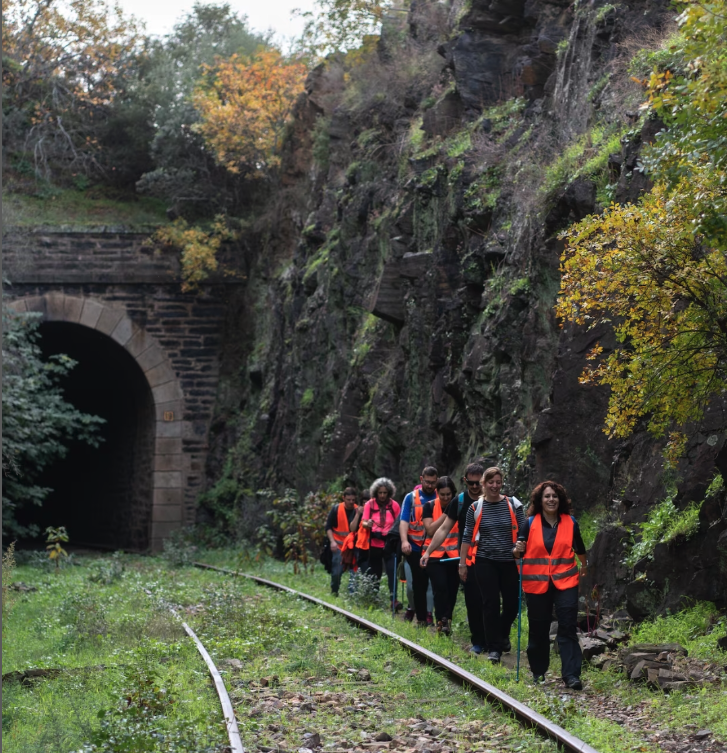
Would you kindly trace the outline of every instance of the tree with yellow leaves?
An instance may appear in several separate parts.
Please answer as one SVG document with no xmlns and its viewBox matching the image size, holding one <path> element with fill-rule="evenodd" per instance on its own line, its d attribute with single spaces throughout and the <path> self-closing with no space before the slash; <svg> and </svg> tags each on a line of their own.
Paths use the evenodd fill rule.
<svg viewBox="0 0 727 753">
<path fill-rule="evenodd" d="M 655 436 L 669 436 L 665 457 L 673 463 L 684 449 L 686 424 L 701 417 L 710 401 L 727 390 L 727 93 L 727 17 L 724 3 L 686 2 L 679 20 L 681 35 L 674 70 L 655 70 L 645 83 L 648 98 L 644 109 L 657 113 L 668 127 L 645 153 L 644 164 L 656 185 L 637 204 L 611 205 L 601 217 L 590 216 L 563 233 L 567 242 L 562 258 L 562 279 L 557 311 L 562 320 L 591 327 L 607 321 L 613 325 L 619 344 L 605 359 L 598 343 L 588 356 L 594 364 L 586 369 L 580 381 L 609 385 L 611 392 L 605 429 L 610 436 L 628 436 L 643 417 Z"/>
<path fill-rule="evenodd" d="M 205 74 L 193 96 L 193 102 L 201 116 L 201 122 L 194 126 L 215 154 L 217 161 L 231 172 L 252 176 L 271 176 L 280 164 L 280 153 L 286 126 L 297 98 L 302 91 L 307 69 L 303 63 L 286 61 L 278 50 L 261 48 L 254 56 L 247 58 L 234 55 L 226 60 L 219 60 L 216 65 L 206 67 Z"/>
</svg>

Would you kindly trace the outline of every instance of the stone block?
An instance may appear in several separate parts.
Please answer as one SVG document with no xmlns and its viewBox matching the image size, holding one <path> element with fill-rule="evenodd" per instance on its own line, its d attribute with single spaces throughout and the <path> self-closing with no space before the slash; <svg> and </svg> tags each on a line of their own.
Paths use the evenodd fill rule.
<svg viewBox="0 0 727 753">
<path fill-rule="evenodd" d="M 183 399 L 183 395 L 180 387 L 177 381 L 170 381 L 152 388 L 152 392 L 155 403 L 164 403 Z"/>
<path fill-rule="evenodd" d="M 136 331 L 136 327 L 128 317 L 129 316 L 124 316 L 118 323 L 111 333 L 111 338 L 123 346 L 130 340 Z"/>
<path fill-rule="evenodd" d="M 79 297 L 65 296 L 64 320 L 71 323 L 79 323 L 84 304 L 84 299 Z"/>
<path fill-rule="evenodd" d="M 157 345 L 153 345 L 136 357 L 137 362 L 144 372 L 146 372 L 164 362 L 165 358 L 164 352 Z"/>
<path fill-rule="evenodd" d="M 154 456 L 154 471 L 162 472 L 167 471 L 183 471 L 185 468 L 186 456 L 182 454 L 162 454 Z"/>
<path fill-rule="evenodd" d="M 182 519 L 182 510 L 180 505 L 154 505 L 152 509 L 152 522 L 174 522 L 181 523 Z"/>
<path fill-rule="evenodd" d="M 176 374 L 166 360 L 165 361 L 153 367 L 145 372 L 148 383 L 153 388 L 172 381 L 176 379 Z"/>
<path fill-rule="evenodd" d="M 137 358 L 148 349 L 156 344 L 156 342 L 153 337 L 148 334 L 145 330 L 137 329 L 132 336 L 124 345 L 125 349 L 135 358 Z"/>
<path fill-rule="evenodd" d="M 25 299 L 26 301 L 26 311 L 33 312 L 45 314 L 46 310 L 46 302 L 45 297 L 41 296 L 33 296 Z"/>
<path fill-rule="evenodd" d="M 104 308 L 100 315 L 95 327 L 99 331 L 109 335 L 113 332 L 119 322 L 125 314 L 125 310 L 105 307 Z"/>
<path fill-rule="evenodd" d="M 165 471 L 161 472 L 155 471 L 153 474 L 153 483 L 155 489 L 170 488 L 181 488 L 182 484 L 182 471 Z"/>
<path fill-rule="evenodd" d="M 65 296 L 63 293 L 55 292 L 45 294 L 46 307 L 45 319 L 49 321 L 63 321 L 64 317 L 65 301 Z"/>
<path fill-rule="evenodd" d="M 153 493 L 153 505 L 172 506 L 176 506 L 182 511 L 183 491 L 181 488 L 165 488 L 163 489 L 155 489 Z"/>
<path fill-rule="evenodd" d="M 85 299 L 82 311 L 78 323 L 91 328 L 96 328 L 99 319 L 104 308 L 102 304 L 94 300 L 89 299 Z"/>
<path fill-rule="evenodd" d="M 161 521 L 152 521 L 150 544 L 152 551 L 156 552 L 162 550 L 164 540 L 170 537 L 173 532 L 182 528 L 182 521 L 177 522 Z"/>
<path fill-rule="evenodd" d="M 181 437 L 175 438 L 169 438 L 157 437 L 155 443 L 155 455 L 172 454 L 182 453 L 182 442 Z"/>
<path fill-rule="evenodd" d="M 168 422 L 160 421 L 156 421 L 155 434 L 157 438 L 181 438 L 183 433 L 183 425 L 187 422 L 181 421 Z"/>
<path fill-rule="evenodd" d="M 171 401 L 167 403 L 158 403 L 155 405 L 156 419 L 158 421 L 164 421 L 164 414 L 172 412 L 173 416 L 173 421 L 180 421 L 182 418 L 182 414 L 184 407 L 184 403 L 180 399 L 175 401 Z"/>
</svg>

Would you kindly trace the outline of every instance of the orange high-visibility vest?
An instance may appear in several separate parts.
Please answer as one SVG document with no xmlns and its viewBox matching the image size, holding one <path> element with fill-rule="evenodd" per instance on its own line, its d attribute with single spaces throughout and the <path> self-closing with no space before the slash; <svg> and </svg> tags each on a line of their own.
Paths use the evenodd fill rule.
<svg viewBox="0 0 727 753">
<path fill-rule="evenodd" d="M 349 524 L 345 509 L 344 503 L 339 503 L 337 514 L 337 523 L 335 528 L 331 529 L 334 539 L 340 548 L 349 533 Z M 354 511 L 358 508 L 355 504 Z"/>
<path fill-rule="evenodd" d="M 522 558 L 523 572 L 523 590 L 527 593 L 538 594 L 547 593 L 551 579 L 557 589 L 564 590 L 578 585 L 579 579 L 573 548 L 573 538 L 574 528 L 573 519 L 568 515 L 560 515 L 556 536 L 552 551 L 548 553 L 544 543 L 542 521 L 541 515 L 535 515 L 531 523 L 526 552 Z"/>
<path fill-rule="evenodd" d="M 421 547 L 425 541 L 426 533 L 423 522 L 422 514 L 423 508 L 420 495 L 420 490 L 416 489 L 413 493 L 413 503 L 415 518 L 415 522 L 409 521 L 408 537 L 411 542 Z"/>
<path fill-rule="evenodd" d="M 370 547 L 370 529 L 361 525 L 360 525 L 356 534 L 355 547 L 361 550 L 368 550 Z"/>
<path fill-rule="evenodd" d="M 436 558 L 451 558 L 457 557 L 458 545 L 458 522 L 456 522 L 442 543 L 430 556 Z M 439 519 L 443 514 L 441 503 L 439 496 L 437 495 L 433 508 L 433 520 Z M 430 537 L 424 541 L 424 550 L 430 545 L 432 538 Z"/>
<path fill-rule="evenodd" d="M 466 559 L 466 564 L 470 565 L 474 564 L 479 540 L 479 530 L 482 517 L 482 513 L 485 502 L 484 497 L 480 497 L 478 501 L 474 504 L 478 506 L 475 512 L 475 522 L 473 532 L 472 541 L 470 545 Z M 512 504 L 507 496 L 503 496 L 508 505 L 508 509 L 511 517 L 512 539 L 514 545 L 517 540 L 517 531 L 518 533 L 517 519 Z"/>
</svg>

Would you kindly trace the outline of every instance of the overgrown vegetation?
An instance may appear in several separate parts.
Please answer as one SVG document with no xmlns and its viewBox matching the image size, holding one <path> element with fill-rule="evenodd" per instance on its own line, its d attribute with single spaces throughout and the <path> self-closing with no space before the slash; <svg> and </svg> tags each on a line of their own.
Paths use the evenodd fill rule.
<svg viewBox="0 0 727 753">
<path fill-rule="evenodd" d="M 3 535 L 36 535 L 39 528 L 30 521 L 22 524 L 17 515 L 24 508 L 41 505 L 50 490 L 36 483 L 42 470 L 55 460 L 66 455 L 71 440 L 78 440 L 97 446 L 101 440 L 99 429 L 104 422 L 101 418 L 80 412 L 63 398 L 62 380 L 73 368 L 74 362 L 65 355 L 56 355 L 44 361 L 38 342 L 38 315 L 14 312 L 3 298 L 2 313 L 3 328 L 2 453 L 3 484 L 2 513 Z"/>
<path fill-rule="evenodd" d="M 557 310 L 562 319 L 593 328 L 603 322 L 613 322 L 620 345 L 605 358 L 598 343 L 588 357 L 595 363 L 584 371 L 582 380 L 610 386 L 610 402 L 604 430 L 611 436 L 628 436 L 643 418 L 653 435 L 670 437 L 664 454 L 673 464 L 685 448 L 687 423 L 700 419 L 713 396 L 722 394 L 727 373 L 727 338 L 723 324 L 727 317 L 727 245 L 725 241 L 727 145 L 727 55 L 724 42 L 727 35 L 722 3 L 681 3 L 680 34 L 670 40 L 669 52 L 644 82 L 648 99 L 642 108 L 649 114 L 662 119 L 667 127 L 644 153 L 644 167 L 656 185 L 635 204 L 611 205 L 602 216 L 587 218 L 563 234 L 568 243 L 563 256 L 561 292 Z"/>
</svg>

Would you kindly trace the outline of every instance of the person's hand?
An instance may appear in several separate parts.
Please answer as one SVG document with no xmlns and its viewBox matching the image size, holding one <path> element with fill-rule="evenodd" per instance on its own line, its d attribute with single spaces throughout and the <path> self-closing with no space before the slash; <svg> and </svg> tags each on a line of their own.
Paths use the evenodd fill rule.
<svg viewBox="0 0 727 753">
<path fill-rule="evenodd" d="M 583 565 L 580 569 L 579 573 L 581 579 L 585 578 L 587 575 L 587 567 Z"/>
<path fill-rule="evenodd" d="M 420 567 L 425 568 L 426 568 L 427 565 L 429 560 L 430 555 L 426 554 L 428 553 L 424 553 L 421 555 L 420 562 Z"/>
<path fill-rule="evenodd" d="M 403 555 L 408 555 L 412 552 L 412 548 L 410 543 L 408 541 L 402 543 L 402 547 L 401 547 Z"/>
<path fill-rule="evenodd" d="M 467 578 L 467 565 L 465 564 L 460 564 L 458 567 L 458 572 L 460 579 L 462 582 L 466 582 Z"/>
<path fill-rule="evenodd" d="M 524 541 L 518 540 L 515 544 L 514 549 L 518 554 L 520 558 L 522 555 L 526 550 L 526 542 Z"/>
<path fill-rule="evenodd" d="M 337 543 L 334 541 L 335 542 L 331 542 L 330 547 L 332 553 L 339 551 L 339 547 Z"/>
<path fill-rule="evenodd" d="M 373 521 L 370 519 L 362 521 L 362 526 L 366 528 L 371 529 L 373 525 Z"/>
</svg>

